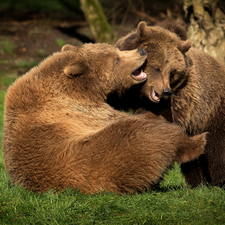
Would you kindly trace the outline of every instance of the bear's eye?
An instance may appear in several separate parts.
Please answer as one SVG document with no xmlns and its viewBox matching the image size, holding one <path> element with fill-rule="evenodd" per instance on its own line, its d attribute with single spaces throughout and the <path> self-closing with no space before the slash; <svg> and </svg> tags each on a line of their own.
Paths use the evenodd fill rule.
<svg viewBox="0 0 225 225">
<path fill-rule="evenodd" d="M 160 69 L 157 67 L 156 66 L 155 71 L 158 73 L 160 73 Z"/>
<path fill-rule="evenodd" d="M 120 62 L 120 58 L 117 58 L 115 63 L 118 64 Z"/>
</svg>

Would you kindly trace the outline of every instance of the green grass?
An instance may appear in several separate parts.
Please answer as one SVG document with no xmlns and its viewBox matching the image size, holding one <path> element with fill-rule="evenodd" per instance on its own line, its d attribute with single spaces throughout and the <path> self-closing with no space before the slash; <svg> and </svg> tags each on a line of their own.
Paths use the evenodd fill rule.
<svg viewBox="0 0 225 225">
<path fill-rule="evenodd" d="M 66 43 L 63 39 L 59 38 L 56 39 L 56 44 L 60 47 L 64 46 Z"/>
<path fill-rule="evenodd" d="M 8 60 L 2 59 L 1 61 L 0 59 L 0 64 L 8 64 L 12 62 L 12 60 Z"/>
<path fill-rule="evenodd" d="M 20 67 L 25 68 L 30 68 L 35 66 L 38 65 L 38 62 L 34 61 L 20 60 L 14 65 L 12 66 L 15 68 L 22 68 Z"/>
<path fill-rule="evenodd" d="M 37 51 L 36 49 L 37 55 L 40 59 L 41 58 L 47 57 L 47 53 L 45 49 L 38 49 Z"/>
<path fill-rule="evenodd" d="M 14 55 L 14 50 L 16 47 L 15 45 L 8 40 L 3 40 L 5 41 L 1 41 L 0 44 L 0 50 L 1 48 L 0 53 L 2 54 L 7 53 L 13 55 Z"/>
<path fill-rule="evenodd" d="M 0 88 L 4 87 L 4 89 L 7 89 L 11 83 L 12 84 L 18 77 L 17 73 L 11 73 L 9 74 L 5 72 L 1 72 L 0 75 Z M 4 109 L 3 108 L 4 106 L 3 102 L 4 104 L 3 100 L 4 102 L 5 91 L 0 90 L 0 110 Z M 1 112 L 3 111 L 0 111 L 0 116 L 1 114 Z"/>
<path fill-rule="evenodd" d="M 0 224 L 60 224 L 64 225 L 71 224 L 128 224 L 191 224 L 195 225 L 202 224 L 225 224 L 225 190 L 217 187 L 208 187 L 204 186 L 194 189 L 190 189 L 186 184 L 177 164 L 165 175 L 165 179 L 160 184 L 160 188 L 145 193 L 133 195 L 118 195 L 110 193 L 105 193 L 93 195 L 82 194 L 77 190 L 68 189 L 64 192 L 58 193 L 49 192 L 42 194 L 35 193 L 27 191 L 20 186 L 14 186 L 10 184 L 10 180 L 5 170 L 3 160 L 2 147 L 0 150 Z M 0 140 L 2 140 L 3 126 L 3 121 L 4 99 L 6 91 L 0 89 Z M 16 79 L 17 75 L 11 75 L 9 78 L 5 73 L 0 73 L 0 84 L 7 87 L 12 82 Z"/>
</svg>

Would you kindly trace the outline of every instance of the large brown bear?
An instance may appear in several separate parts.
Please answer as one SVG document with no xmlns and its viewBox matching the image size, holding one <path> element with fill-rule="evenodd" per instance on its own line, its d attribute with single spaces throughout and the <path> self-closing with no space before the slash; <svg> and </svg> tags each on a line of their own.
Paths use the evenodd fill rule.
<svg viewBox="0 0 225 225">
<path fill-rule="evenodd" d="M 225 184 L 225 67 L 208 54 L 204 52 L 192 47 L 192 42 L 186 38 L 186 34 L 185 30 L 178 26 L 167 25 L 164 28 L 156 26 L 147 26 L 145 22 L 140 22 L 136 30 L 119 40 L 115 45 L 121 50 L 131 50 L 139 47 L 146 51 L 148 55 L 147 62 L 144 71 L 148 76 L 148 80 L 141 88 L 142 95 L 147 96 L 152 102 L 144 101 L 139 101 L 139 107 L 144 107 L 156 114 L 160 114 L 179 125 L 190 135 L 195 135 L 206 131 L 210 133 L 210 137 L 206 149 L 206 154 L 202 156 L 197 160 L 180 165 L 188 183 L 193 187 L 197 186 L 201 183 L 208 183 L 214 185 L 221 185 Z"/>
<path fill-rule="evenodd" d="M 8 90 L 5 103 L 5 115 L 3 145 L 4 151 L 5 165 L 13 183 L 18 183 L 29 189 L 43 192 L 51 188 L 63 190 L 67 187 L 79 188 L 82 192 L 91 193 L 106 191 L 122 193 L 126 192 L 133 193 L 146 190 L 156 183 L 167 169 L 174 161 L 185 162 L 196 158 L 203 153 L 206 142 L 206 133 L 190 138 L 176 125 L 154 118 L 149 114 L 133 116 L 115 110 L 106 103 L 107 95 L 112 91 L 121 92 L 146 79 L 146 74 L 137 70 L 144 63 L 147 53 L 140 49 L 122 52 L 115 47 L 105 44 L 87 44 L 79 48 L 68 45 L 64 46 L 61 52 L 55 53 L 29 72 L 17 80 Z"/>
</svg>

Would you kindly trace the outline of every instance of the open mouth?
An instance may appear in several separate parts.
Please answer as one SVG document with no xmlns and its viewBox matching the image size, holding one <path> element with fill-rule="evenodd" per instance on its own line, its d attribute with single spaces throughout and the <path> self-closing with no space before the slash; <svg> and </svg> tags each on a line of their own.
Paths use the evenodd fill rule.
<svg viewBox="0 0 225 225">
<path fill-rule="evenodd" d="M 159 102 L 160 100 L 159 95 L 158 95 L 156 91 L 155 93 L 154 87 L 152 87 L 151 94 L 151 98 L 153 101 L 154 102 Z"/>
<path fill-rule="evenodd" d="M 137 81 L 143 81 L 147 79 L 147 74 L 143 72 L 142 66 L 132 72 L 131 74 L 132 78 L 136 80 Z"/>
</svg>

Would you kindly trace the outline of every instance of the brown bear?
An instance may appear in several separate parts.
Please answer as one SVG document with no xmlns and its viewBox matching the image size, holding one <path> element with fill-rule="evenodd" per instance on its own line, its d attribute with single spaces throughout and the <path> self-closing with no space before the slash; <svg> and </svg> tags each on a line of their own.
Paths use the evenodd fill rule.
<svg viewBox="0 0 225 225">
<path fill-rule="evenodd" d="M 121 51 L 116 47 L 106 44 L 86 44 L 79 48 L 68 45 L 64 46 L 61 51 L 50 56 L 39 65 L 17 80 L 8 90 L 5 102 L 5 114 L 3 144 L 5 165 L 13 183 L 18 183 L 31 190 L 35 190 L 41 193 L 46 191 L 50 188 L 57 190 L 63 190 L 67 187 L 77 188 L 86 193 L 95 193 L 105 191 L 124 193 L 134 193 L 144 191 L 156 183 L 171 164 L 175 161 L 180 163 L 195 159 L 204 153 L 207 132 L 190 138 L 177 125 L 152 117 L 150 113 L 134 116 L 115 110 L 106 103 L 107 95 L 112 91 L 116 90 L 121 93 L 128 88 L 145 80 L 147 75 L 139 70 L 146 59 L 146 52 L 139 48 L 131 51 Z"/>
<path fill-rule="evenodd" d="M 146 51 L 148 56 L 144 71 L 148 76 L 148 81 L 138 90 L 146 97 L 152 101 L 139 101 L 139 107 L 143 107 L 157 114 L 162 115 L 169 120 L 179 125 L 191 136 L 205 132 L 210 132 L 210 137 L 206 149 L 206 154 L 193 161 L 180 165 L 188 183 L 193 187 L 203 183 L 215 185 L 221 185 L 225 184 L 225 130 L 224 126 L 225 122 L 225 66 L 221 64 L 215 59 L 208 54 L 204 52 L 192 47 L 192 42 L 187 39 L 185 30 L 181 26 L 168 24 L 163 27 L 155 26 L 148 26 L 142 21 L 134 31 L 117 41 L 116 46 L 121 50 L 131 50 L 139 47 Z"/>
</svg>

